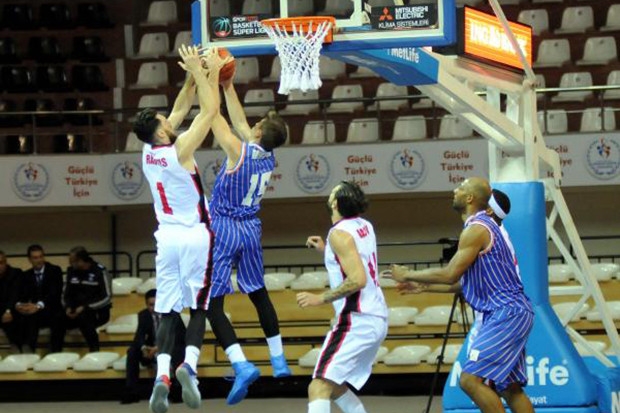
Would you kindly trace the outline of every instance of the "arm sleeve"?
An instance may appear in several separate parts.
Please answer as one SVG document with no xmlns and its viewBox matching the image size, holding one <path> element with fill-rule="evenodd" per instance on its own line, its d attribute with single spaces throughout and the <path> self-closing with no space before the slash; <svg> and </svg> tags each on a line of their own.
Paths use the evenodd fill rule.
<svg viewBox="0 0 620 413">
<path fill-rule="evenodd" d="M 71 284 L 71 279 L 73 276 L 73 271 L 70 267 L 67 270 L 67 281 L 64 292 L 63 297 L 63 303 L 65 308 L 75 308 L 75 286 Z"/>
<path fill-rule="evenodd" d="M 107 270 L 103 267 L 98 265 L 96 267 L 98 282 L 98 286 L 99 290 L 95 302 L 89 304 L 89 307 L 96 310 L 109 306 L 111 303 L 111 283 L 108 278 Z"/>
</svg>

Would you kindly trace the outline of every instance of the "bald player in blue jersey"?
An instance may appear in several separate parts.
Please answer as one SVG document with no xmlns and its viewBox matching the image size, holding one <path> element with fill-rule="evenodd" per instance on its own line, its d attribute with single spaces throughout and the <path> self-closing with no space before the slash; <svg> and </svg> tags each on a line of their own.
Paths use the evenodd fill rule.
<svg viewBox="0 0 620 413">
<path fill-rule="evenodd" d="M 251 128 L 248 123 L 243 109 L 231 80 L 222 83 L 229 116 L 236 136 L 222 115 L 218 114 L 213 121 L 212 128 L 216 140 L 228 157 L 216 177 L 209 206 L 212 216 L 212 228 L 215 234 L 213 262 L 214 266 L 210 304 L 207 315 L 215 335 L 230 361 L 235 372 L 235 381 L 227 399 L 228 404 L 237 404 L 246 396 L 249 385 L 259 377 L 259 370 L 247 360 L 239 344 L 233 328 L 224 311 L 224 296 L 234 292 L 231 279 L 232 266 L 237 267 L 237 282 L 241 292 L 248 295 L 256 309 L 268 344 L 274 377 L 285 377 L 291 374 L 284 355 L 277 315 L 265 287 L 261 237 L 262 233 L 261 222 L 257 216 L 262 198 L 268 186 L 270 177 L 275 167 L 274 150 L 286 141 L 286 125 L 275 111 L 271 111 Z"/>
<path fill-rule="evenodd" d="M 483 413 L 505 412 L 500 396 L 505 399 L 512 412 L 519 413 L 534 413 L 532 405 L 523 388 L 527 383 L 525 359 L 525 345 L 533 324 L 534 314 L 529 300 L 525 294 L 513 253 L 494 218 L 487 212 L 491 189 L 487 180 L 475 177 L 466 180 L 454 190 L 453 208 L 460 213 L 465 224 L 459 240 L 458 250 L 447 266 L 416 271 L 397 265 L 391 267 L 389 274 L 395 281 L 444 285 L 451 290 L 459 290 L 454 287 L 457 282 L 467 302 L 482 317 L 477 322 L 478 331 L 470 346 L 460 379 L 460 386 Z"/>
</svg>

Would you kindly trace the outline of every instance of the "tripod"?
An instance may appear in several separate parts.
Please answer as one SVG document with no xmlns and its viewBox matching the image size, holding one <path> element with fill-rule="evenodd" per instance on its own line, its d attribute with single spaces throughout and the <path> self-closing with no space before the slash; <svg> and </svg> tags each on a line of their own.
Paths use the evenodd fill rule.
<svg viewBox="0 0 620 413">
<path fill-rule="evenodd" d="M 454 296 L 448 322 L 447 321 L 446 330 L 439 355 L 437 357 L 437 362 L 436 369 L 434 373 L 430 391 L 430 393 L 426 408 L 424 413 L 430 413 L 435 390 L 439 379 L 440 370 L 443 363 L 444 355 L 448 340 L 450 338 L 450 334 L 452 323 L 455 319 L 457 305 L 460 310 L 463 323 L 464 334 L 466 335 L 469 330 L 470 325 L 466 308 L 466 304 L 463 295 L 459 293 L 453 295 Z"/>
</svg>

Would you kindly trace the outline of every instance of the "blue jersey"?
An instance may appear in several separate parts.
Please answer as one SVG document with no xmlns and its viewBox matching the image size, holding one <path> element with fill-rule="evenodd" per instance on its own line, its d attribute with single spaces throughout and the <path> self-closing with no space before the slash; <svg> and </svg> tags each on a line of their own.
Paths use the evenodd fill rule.
<svg viewBox="0 0 620 413">
<path fill-rule="evenodd" d="M 272 152 L 266 151 L 256 144 L 243 143 L 240 157 L 233 169 L 226 169 L 226 163 L 223 164 L 215 180 L 210 207 L 213 216 L 220 216 L 238 219 L 246 219 L 255 217 L 259 209 L 261 200 L 267 188 L 272 173 L 275 167 L 275 158 Z"/>
<path fill-rule="evenodd" d="M 461 280 L 462 290 L 465 298 L 474 310 L 485 313 L 505 308 L 521 309 L 531 311 L 531 304 L 524 292 L 523 287 L 512 252 L 501 232 L 499 227 L 484 210 L 466 219 L 465 228 L 474 225 L 482 225 L 489 231 L 491 240 L 489 245 L 485 250 L 480 252 L 476 260 L 467 270 Z"/>
</svg>

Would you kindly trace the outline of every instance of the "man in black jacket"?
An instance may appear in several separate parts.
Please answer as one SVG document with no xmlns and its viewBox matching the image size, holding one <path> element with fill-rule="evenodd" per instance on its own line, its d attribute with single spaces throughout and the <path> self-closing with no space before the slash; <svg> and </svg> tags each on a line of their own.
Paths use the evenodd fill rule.
<svg viewBox="0 0 620 413">
<path fill-rule="evenodd" d="M 151 289 L 145 293 L 145 300 L 146 308 L 138 313 L 138 326 L 132 343 L 127 352 L 126 367 L 126 391 L 121 401 L 122 404 L 128 404 L 140 401 L 138 387 L 140 365 L 151 367 L 155 365 L 157 352 L 156 339 L 157 328 L 159 325 L 161 316 L 154 312 L 156 296 L 156 289 Z M 183 321 L 176 322 L 175 339 L 175 344 L 171 359 L 172 366 L 176 366 L 182 363 L 184 357 L 185 337 L 186 328 Z"/>
<path fill-rule="evenodd" d="M 22 352 L 35 352 L 37 344 L 39 329 L 45 327 L 50 327 L 54 318 L 59 316 L 62 309 L 61 299 L 63 286 L 62 271 L 60 267 L 46 262 L 43 248 L 36 244 L 28 247 L 27 252 L 32 268 L 24 272 L 19 281 L 19 292 L 15 306 L 15 310 L 18 314 L 18 323 L 20 327 L 20 340 L 22 344 Z"/>
<path fill-rule="evenodd" d="M 52 352 L 62 351 L 66 329 L 79 328 L 87 343 L 91 352 L 99 351 L 99 339 L 96 328 L 109 321 L 111 304 L 111 283 L 105 267 L 94 261 L 84 247 L 75 247 L 70 252 L 69 256 L 70 266 L 67 270 L 67 277 L 65 290 L 63 298 L 64 304 L 64 314 L 57 318 L 57 325 L 52 327 L 51 348 Z"/>
<path fill-rule="evenodd" d="M 16 318 L 16 313 L 14 308 L 18 292 L 18 280 L 21 275 L 21 270 L 12 267 L 8 265 L 6 256 L 4 252 L 0 251 L 0 329 L 2 329 L 7 337 L 14 351 L 19 351 L 21 347 L 21 343 L 19 339 L 18 330 L 18 324 Z"/>
</svg>

